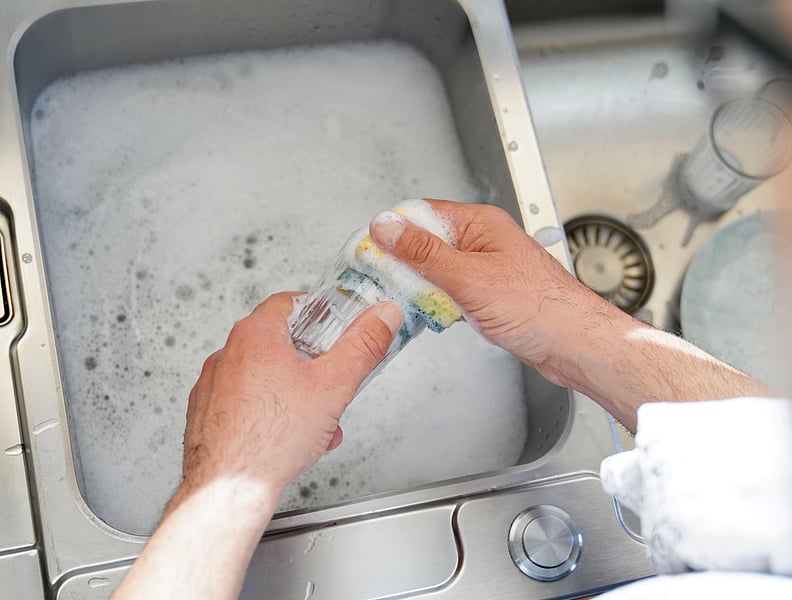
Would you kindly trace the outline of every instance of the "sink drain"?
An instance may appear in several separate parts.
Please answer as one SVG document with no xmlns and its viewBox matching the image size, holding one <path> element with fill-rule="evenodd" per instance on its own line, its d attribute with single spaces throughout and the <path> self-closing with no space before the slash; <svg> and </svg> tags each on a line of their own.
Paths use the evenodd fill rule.
<svg viewBox="0 0 792 600">
<path fill-rule="evenodd" d="M 588 287 L 626 312 L 633 312 L 643 305 L 651 293 L 654 283 L 654 267 L 647 247 L 635 231 L 615 219 L 600 215 L 584 215 L 569 221 L 565 226 L 569 249 L 578 279 Z"/>
</svg>

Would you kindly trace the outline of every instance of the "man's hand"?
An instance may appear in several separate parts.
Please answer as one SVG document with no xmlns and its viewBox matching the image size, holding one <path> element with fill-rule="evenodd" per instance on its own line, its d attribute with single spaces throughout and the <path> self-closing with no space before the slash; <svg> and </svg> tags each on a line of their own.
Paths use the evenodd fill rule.
<svg viewBox="0 0 792 600">
<path fill-rule="evenodd" d="M 339 419 L 361 383 L 383 358 L 402 319 L 401 310 L 393 303 L 380 303 L 361 316 L 327 354 L 315 360 L 302 359 L 292 345 L 286 320 L 293 308 L 293 294 L 283 293 L 271 297 L 233 327 L 225 347 L 209 357 L 191 394 L 187 416 L 183 472 L 185 486 L 194 487 L 218 477 L 238 473 L 283 488 L 315 463 L 324 451 L 336 447 L 342 440 Z"/>
<path fill-rule="evenodd" d="M 540 371 L 555 383 L 564 383 L 555 371 L 559 356 L 568 350 L 561 344 L 575 335 L 574 329 L 580 326 L 591 313 L 617 311 L 580 283 L 518 225 L 505 211 L 493 206 L 428 200 L 434 210 L 449 220 L 455 235 L 455 248 L 450 247 L 437 237 L 395 213 L 388 213 L 386 218 L 375 218 L 370 227 L 371 236 L 379 246 L 420 273 L 451 296 L 464 313 L 465 320 L 489 340 Z"/>
<path fill-rule="evenodd" d="M 719 361 L 685 341 L 637 321 L 586 288 L 516 224 L 507 213 L 495 207 L 428 200 L 434 210 L 449 219 L 456 237 L 454 249 L 437 237 L 393 213 L 373 220 L 369 231 L 377 244 L 449 294 L 463 311 L 466 320 L 486 338 L 540 371 L 551 382 L 586 393 L 634 432 L 637 408 L 645 402 L 719 399 L 750 395 L 765 396 L 773 394 L 765 386 Z"/>
<path fill-rule="evenodd" d="M 189 398 L 183 469 L 184 480 L 168 506 L 161 523 L 113 598 L 237 598 L 247 566 L 285 486 L 315 463 L 324 451 L 340 444 L 342 436 L 338 421 L 363 380 L 384 356 L 403 318 L 400 308 L 392 303 L 381 303 L 369 309 L 354 322 L 328 353 L 314 360 L 303 359 L 292 345 L 286 320 L 293 309 L 293 293 L 275 294 L 234 326 L 223 349 L 210 356 Z"/>
</svg>

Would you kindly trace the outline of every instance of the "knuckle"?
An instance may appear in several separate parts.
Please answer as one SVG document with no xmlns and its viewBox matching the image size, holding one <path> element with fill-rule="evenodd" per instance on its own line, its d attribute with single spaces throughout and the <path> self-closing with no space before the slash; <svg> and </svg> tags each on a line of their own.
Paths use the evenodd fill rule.
<svg viewBox="0 0 792 600">
<path fill-rule="evenodd" d="M 374 361 L 380 361 L 390 347 L 391 337 L 390 331 L 384 323 L 378 320 L 374 325 L 360 333 L 358 340 L 358 344 L 359 350 Z"/>
<path fill-rule="evenodd" d="M 498 206 L 491 204 L 475 204 L 471 205 L 470 213 L 475 219 L 480 221 L 498 223 L 506 221 L 513 221 L 513 219 L 509 213 L 504 209 Z"/>
<path fill-rule="evenodd" d="M 417 265 L 426 266 L 431 266 L 436 259 L 442 243 L 439 239 L 422 231 L 411 236 L 405 241 L 404 252 L 406 259 Z"/>
<path fill-rule="evenodd" d="M 236 345 L 248 339 L 250 331 L 249 323 L 247 317 L 235 323 L 230 332 L 228 338 L 227 345 Z"/>
<path fill-rule="evenodd" d="M 511 220 L 511 217 L 507 211 L 500 207 L 493 205 L 487 204 L 485 205 L 480 205 L 481 214 L 493 220 L 502 219 L 507 219 Z"/>
<path fill-rule="evenodd" d="M 202 367 L 201 376 L 208 373 L 215 369 L 219 361 L 221 351 L 218 350 L 207 357 L 204 362 Z"/>
</svg>

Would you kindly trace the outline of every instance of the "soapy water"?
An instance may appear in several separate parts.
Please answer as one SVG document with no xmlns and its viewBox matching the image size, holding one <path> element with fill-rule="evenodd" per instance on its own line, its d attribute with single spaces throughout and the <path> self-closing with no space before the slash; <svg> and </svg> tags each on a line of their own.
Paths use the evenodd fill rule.
<svg viewBox="0 0 792 600">
<path fill-rule="evenodd" d="M 480 197 L 466 170 L 439 75 L 425 58 L 405 45 L 378 42 L 201 57 L 85 73 L 56 81 L 39 96 L 32 112 L 35 191 L 68 404 L 86 501 L 103 520 L 122 530 L 143 535 L 152 531 L 179 480 L 186 401 L 205 357 L 222 345 L 232 324 L 270 294 L 283 289 L 305 290 L 312 286 L 351 231 L 402 198 L 428 196 L 474 201 Z M 521 455 L 527 428 L 520 364 L 480 339 L 468 326 L 459 323 L 440 335 L 428 332 L 410 344 L 358 397 L 342 420 L 346 441 L 285 491 L 280 510 L 312 507 L 513 465 Z"/>
</svg>

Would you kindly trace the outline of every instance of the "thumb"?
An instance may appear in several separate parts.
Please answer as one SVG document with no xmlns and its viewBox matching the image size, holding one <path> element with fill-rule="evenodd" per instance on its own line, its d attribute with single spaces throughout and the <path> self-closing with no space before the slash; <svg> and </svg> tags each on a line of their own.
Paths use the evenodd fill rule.
<svg viewBox="0 0 792 600">
<path fill-rule="evenodd" d="M 387 211 L 375 217 L 370 226 L 371 237 L 379 247 L 421 274 L 425 278 L 445 291 L 453 297 L 464 286 L 464 269 L 460 262 L 465 259 L 463 255 L 430 232 L 416 225 L 408 219 L 394 212 Z"/>
<path fill-rule="evenodd" d="M 400 307 L 392 302 L 381 302 L 369 308 L 354 321 L 327 353 L 316 359 L 331 367 L 328 372 L 338 373 L 345 383 L 352 387 L 352 391 L 356 390 L 369 374 L 384 358 L 402 323 L 403 315 Z"/>
</svg>

